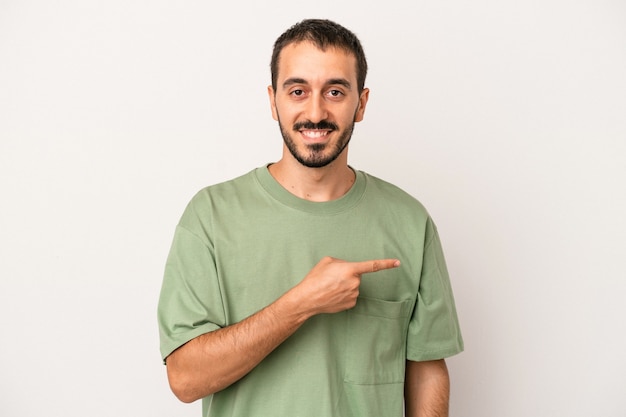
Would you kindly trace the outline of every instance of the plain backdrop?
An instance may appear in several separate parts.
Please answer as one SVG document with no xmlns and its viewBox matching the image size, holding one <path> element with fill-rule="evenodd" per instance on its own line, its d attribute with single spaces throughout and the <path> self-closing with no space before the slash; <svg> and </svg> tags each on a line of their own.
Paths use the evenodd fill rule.
<svg viewBox="0 0 626 417">
<path fill-rule="evenodd" d="M 440 228 L 466 344 L 465 352 L 448 360 L 452 381 L 452 417 L 618 417 L 626 415 L 626 270 L 626 3 L 620 0 L 335 1 L 299 2 L 289 1 L 233 2 L 146 0 L 0 0 L 0 416 L 200 416 L 200 404 L 180 404 L 169 390 L 159 354 L 156 309 L 164 264 L 178 218 L 191 196 L 202 187 L 234 177 L 280 157 L 282 139 L 270 112 L 266 94 L 272 41 L 290 25 L 306 17 L 330 18 L 345 25 L 361 37 L 371 68 L 366 84 L 372 90 L 364 121 L 356 127 L 350 150 L 350 164 L 401 186 L 424 203 Z"/>
</svg>

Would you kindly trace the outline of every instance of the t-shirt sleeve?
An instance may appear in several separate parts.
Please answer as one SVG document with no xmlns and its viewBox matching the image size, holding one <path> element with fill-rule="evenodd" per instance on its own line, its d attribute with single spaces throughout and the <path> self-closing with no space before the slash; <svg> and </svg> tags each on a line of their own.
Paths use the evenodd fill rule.
<svg viewBox="0 0 626 417">
<path fill-rule="evenodd" d="M 463 351 L 464 347 L 451 286 L 441 244 L 435 224 L 428 218 L 426 226 L 422 267 L 417 299 L 409 325 L 407 340 L 407 359 L 415 361 L 421 361 L 441 359 L 454 355 Z"/>
<path fill-rule="evenodd" d="M 158 307 L 158 319 L 160 339 L 160 349 L 163 361 L 176 349 L 194 338 L 222 327 L 225 323 L 225 316 L 213 252 L 209 243 L 190 231 L 185 227 L 179 225 L 176 229 L 172 245 L 166 263 L 163 282 Z"/>
</svg>

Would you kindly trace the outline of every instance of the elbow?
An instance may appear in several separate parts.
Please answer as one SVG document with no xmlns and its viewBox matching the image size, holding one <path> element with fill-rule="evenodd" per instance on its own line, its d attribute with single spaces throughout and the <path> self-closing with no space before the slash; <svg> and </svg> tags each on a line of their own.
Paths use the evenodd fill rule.
<svg viewBox="0 0 626 417">
<path fill-rule="evenodd" d="M 182 362 L 177 350 L 165 359 L 168 383 L 171 390 L 178 400 L 184 403 L 191 403 L 201 398 L 196 394 L 197 390 L 192 377 L 188 369 L 183 366 L 184 362 Z"/>
<path fill-rule="evenodd" d="M 178 400 L 184 403 L 191 403 L 197 400 L 196 396 L 193 395 L 193 391 L 190 387 L 190 383 L 182 376 L 173 371 L 168 366 L 168 379 L 169 385 L 171 390 Z"/>
<path fill-rule="evenodd" d="M 194 396 L 190 395 L 186 395 L 182 393 L 180 394 L 176 394 L 175 392 L 175 397 L 176 395 L 177 399 L 184 403 L 190 404 L 199 399 Z"/>
<path fill-rule="evenodd" d="M 207 393 L 203 395 L 200 394 L 199 391 L 192 383 L 188 378 L 180 377 L 174 377 L 168 372 L 168 379 L 171 390 L 178 400 L 184 403 L 191 403 L 203 397 L 212 393 Z"/>
<path fill-rule="evenodd" d="M 184 372 L 173 369 L 173 367 L 168 366 L 167 372 L 169 385 L 171 390 L 178 400 L 184 403 L 191 403 L 209 395 L 211 395 L 220 390 L 210 384 L 202 385 L 190 375 Z"/>
<path fill-rule="evenodd" d="M 184 403 L 191 403 L 199 399 L 190 391 L 178 386 L 170 384 L 171 389 L 177 399 Z"/>
</svg>

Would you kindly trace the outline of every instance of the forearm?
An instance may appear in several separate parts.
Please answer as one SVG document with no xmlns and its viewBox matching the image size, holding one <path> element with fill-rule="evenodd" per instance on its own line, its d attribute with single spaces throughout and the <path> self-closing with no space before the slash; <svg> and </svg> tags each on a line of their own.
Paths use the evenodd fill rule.
<svg viewBox="0 0 626 417">
<path fill-rule="evenodd" d="M 181 401 L 191 402 L 226 388 L 247 374 L 278 346 L 298 329 L 309 316 L 298 309 L 294 301 L 287 294 L 269 306 L 244 320 L 231 326 L 208 333 L 193 339 L 172 353 L 166 360 L 169 382 L 173 392 Z"/>
<path fill-rule="evenodd" d="M 435 361 L 419 362 L 407 361 L 405 388 L 406 417 L 448 417 L 449 402 L 450 382 L 447 368 L 444 359 Z"/>
</svg>

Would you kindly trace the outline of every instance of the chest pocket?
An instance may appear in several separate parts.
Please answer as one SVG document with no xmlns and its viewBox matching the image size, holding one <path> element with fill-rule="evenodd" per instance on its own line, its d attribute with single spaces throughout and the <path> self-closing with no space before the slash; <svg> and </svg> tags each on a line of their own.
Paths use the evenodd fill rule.
<svg viewBox="0 0 626 417">
<path fill-rule="evenodd" d="M 413 300 L 408 300 L 396 302 L 359 297 L 355 307 L 348 311 L 346 348 L 345 355 L 346 366 L 344 378 L 346 382 L 356 384 L 383 384 L 396 383 L 404 381 L 404 376 L 406 356 L 406 342 L 409 318 L 411 314 Z"/>
</svg>

